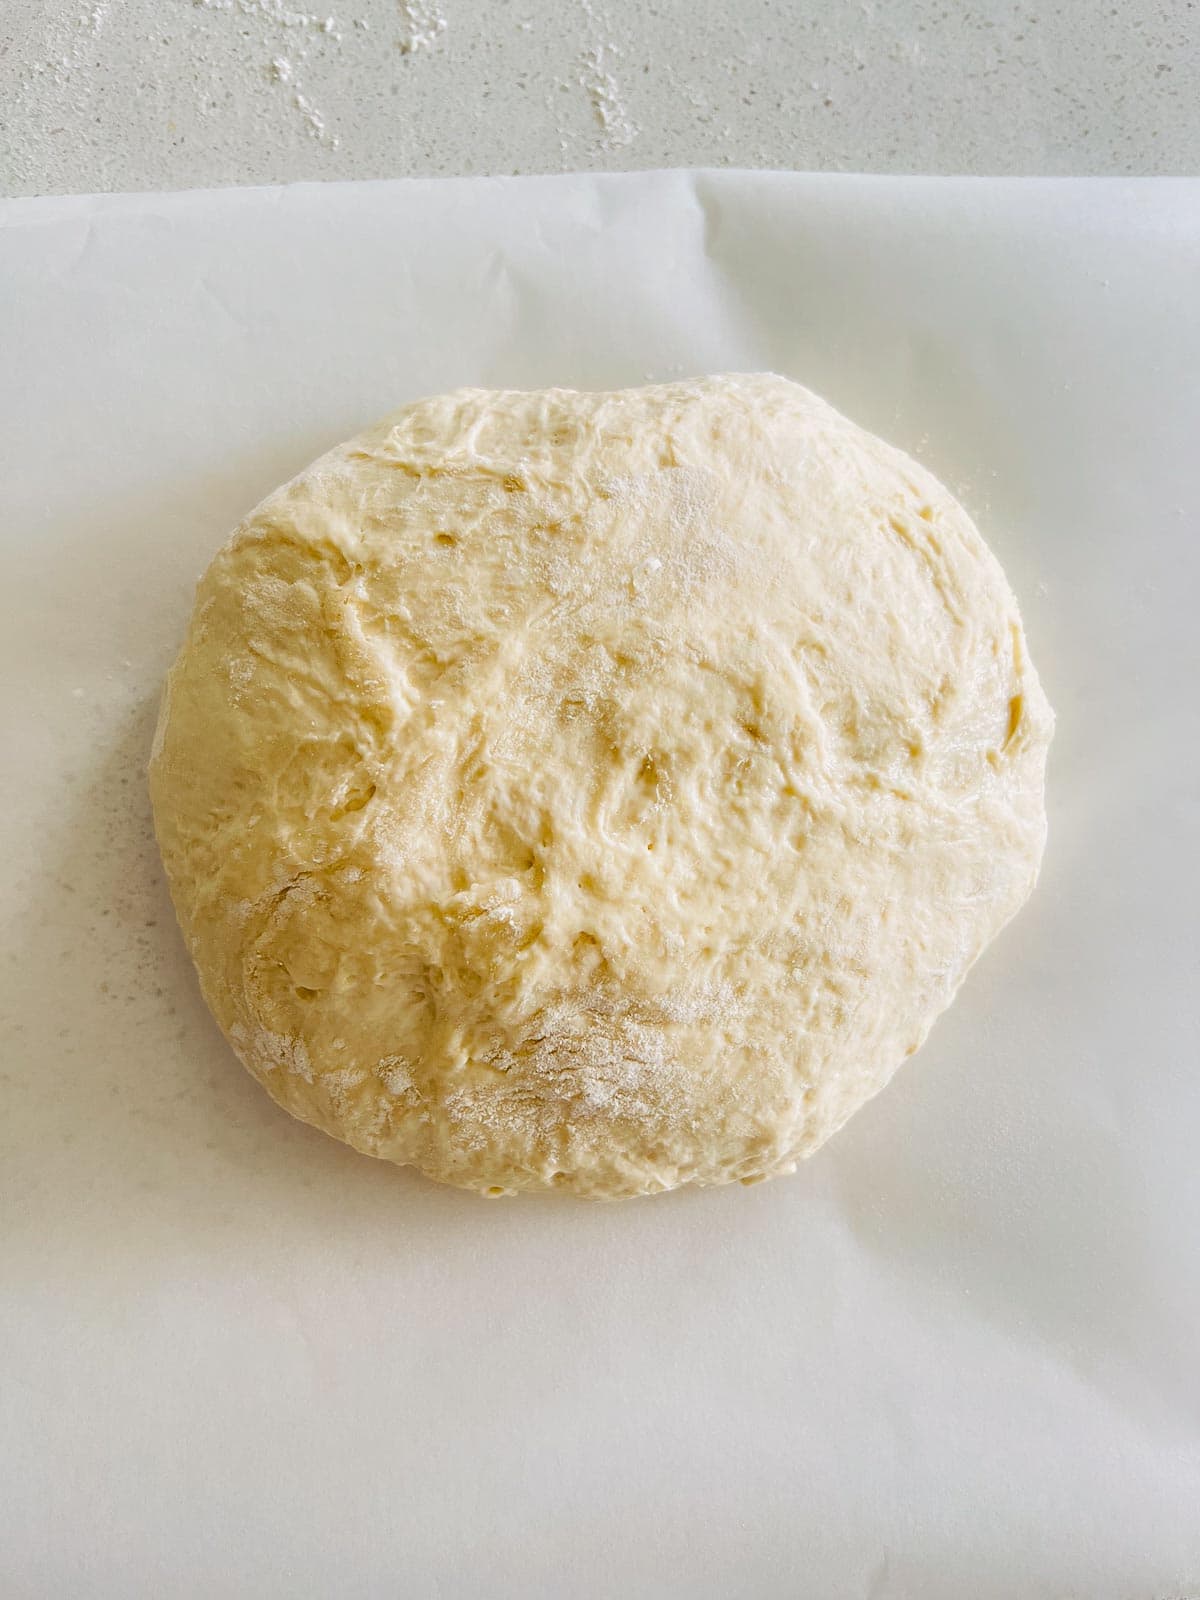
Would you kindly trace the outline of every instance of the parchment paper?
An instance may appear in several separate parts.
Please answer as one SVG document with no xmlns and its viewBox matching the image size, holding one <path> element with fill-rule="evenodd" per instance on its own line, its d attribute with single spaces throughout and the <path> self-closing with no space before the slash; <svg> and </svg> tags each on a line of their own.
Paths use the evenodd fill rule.
<svg viewBox="0 0 1200 1600">
<path fill-rule="evenodd" d="M 1200 1594 L 1200 623 L 1200 183 L 997 182 L 669 173 L 12 202 L 0 208 L 0 448 L 3 1112 L 0 1121 L 0 1587 L 7 1596 L 870 1597 L 1152 1600 Z M 286 1118 L 235 1063 L 204 1011 L 159 876 L 142 779 L 159 683 L 184 629 L 194 580 L 241 513 L 316 453 L 406 399 L 458 384 L 607 386 L 728 368 L 788 372 L 925 461 L 966 499 L 1015 584 L 1059 726 L 1050 769 L 1051 838 L 1041 888 L 892 1087 L 793 1180 L 604 1207 L 562 1200 L 487 1203 L 366 1160 Z"/>
</svg>

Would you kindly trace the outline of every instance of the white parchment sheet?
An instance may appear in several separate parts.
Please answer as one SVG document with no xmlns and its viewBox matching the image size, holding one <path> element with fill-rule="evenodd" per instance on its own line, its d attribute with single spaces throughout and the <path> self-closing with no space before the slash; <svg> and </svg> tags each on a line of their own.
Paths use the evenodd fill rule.
<svg viewBox="0 0 1200 1600">
<path fill-rule="evenodd" d="M 0 1008 L 0 1591 L 9 1596 L 568 1597 L 1177 1600 L 1200 1586 L 1200 182 L 922 180 L 665 173 L 7 202 L 0 207 Z M 889 1090 L 791 1180 L 607 1206 L 553 1199 L 487 1203 L 366 1160 L 286 1118 L 237 1065 L 206 1015 L 175 928 L 153 849 L 143 775 L 160 679 L 183 634 L 195 578 L 241 514 L 318 452 L 404 400 L 460 384 L 612 386 L 710 371 L 766 367 L 789 373 L 923 460 L 966 500 L 1014 583 L 1059 726 L 1050 766 L 1051 837 L 1041 887 Z"/>
</svg>

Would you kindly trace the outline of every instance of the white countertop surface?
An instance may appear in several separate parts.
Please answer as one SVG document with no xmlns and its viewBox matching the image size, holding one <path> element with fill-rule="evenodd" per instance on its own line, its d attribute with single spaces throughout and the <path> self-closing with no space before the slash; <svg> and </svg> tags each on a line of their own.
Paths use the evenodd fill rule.
<svg viewBox="0 0 1200 1600">
<path fill-rule="evenodd" d="M 17 194 L 164 189 L 356 178 L 724 165 L 848 171 L 1022 174 L 1186 174 L 1200 171 L 1200 6 L 1193 0 L 985 0 L 724 0 L 152 0 L 5 0 L 0 9 L 0 193 Z"/>
</svg>

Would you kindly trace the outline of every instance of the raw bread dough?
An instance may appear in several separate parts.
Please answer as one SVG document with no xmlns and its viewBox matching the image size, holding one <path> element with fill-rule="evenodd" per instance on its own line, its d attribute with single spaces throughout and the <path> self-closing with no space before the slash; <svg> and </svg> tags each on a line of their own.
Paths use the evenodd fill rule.
<svg viewBox="0 0 1200 1600">
<path fill-rule="evenodd" d="M 202 579 L 188 638 L 169 678 L 150 773 L 156 825 L 180 920 L 209 1004 L 244 1064 L 288 1111 L 363 1151 L 490 1194 L 555 1186 L 590 1196 L 620 1196 L 785 1173 L 828 1138 L 917 1048 L 976 957 L 1032 890 L 1044 844 L 1043 771 L 1052 723 L 1006 579 L 965 513 L 929 473 L 788 380 L 755 374 L 606 393 L 461 391 L 410 406 L 321 459 L 252 512 Z"/>
</svg>

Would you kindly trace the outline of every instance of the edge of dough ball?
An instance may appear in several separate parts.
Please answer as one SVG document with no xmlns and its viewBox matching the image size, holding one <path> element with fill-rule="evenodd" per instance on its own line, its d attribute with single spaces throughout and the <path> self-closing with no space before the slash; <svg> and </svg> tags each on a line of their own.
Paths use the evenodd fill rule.
<svg viewBox="0 0 1200 1600">
<path fill-rule="evenodd" d="M 487 1194 L 554 1188 L 600 1198 L 775 1176 L 815 1150 L 915 1051 L 979 954 L 1033 890 L 1045 842 L 1044 765 L 1053 726 L 1009 584 L 965 511 L 929 472 L 791 381 L 769 374 L 735 374 L 611 393 L 461 390 L 408 405 L 320 458 L 248 514 L 201 580 L 187 637 L 167 680 L 149 771 L 155 826 L 177 913 L 208 1004 L 240 1060 L 286 1110 L 362 1151 Z"/>
</svg>

